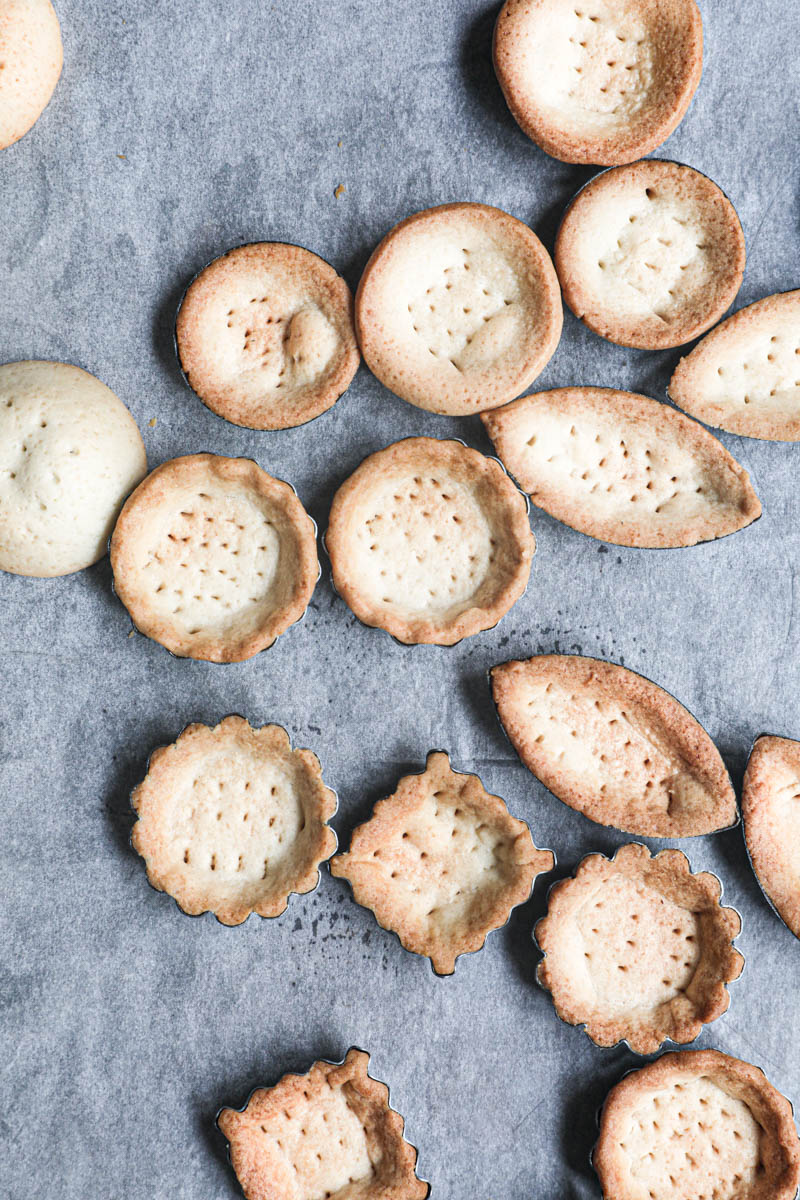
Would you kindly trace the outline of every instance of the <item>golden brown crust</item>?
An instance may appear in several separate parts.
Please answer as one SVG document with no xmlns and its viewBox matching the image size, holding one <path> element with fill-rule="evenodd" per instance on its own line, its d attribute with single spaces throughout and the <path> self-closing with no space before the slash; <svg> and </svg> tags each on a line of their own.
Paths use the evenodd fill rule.
<svg viewBox="0 0 800 1200">
<path fill-rule="evenodd" d="M 761 506 L 744 469 L 710 433 L 669 406 L 640 395 L 606 388 L 576 387 L 531 394 L 480 417 L 504 465 L 536 505 L 578 531 L 619 545 L 658 548 L 685 546 L 723 536 L 747 526 L 761 515 Z"/>
<path fill-rule="evenodd" d="M 346 282 L 320 257 L 301 247 L 283 243 L 254 243 L 236 247 L 213 261 L 193 279 L 182 301 L 176 323 L 176 345 L 186 380 L 207 407 L 227 421 L 249 428 L 275 430 L 303 425 L 333 406 L 349 385 L 360 363 L 353 325 L 353 299 Z"/>
<path fill-rule="evenodd" d="M 800 351 L 800 289 L 766 297 L 743 308 L 720 323 L 677 365 L 669 384 L 669 397 L 680 407 L 705 423 L 744 436 L 780 441 L 800 441 L 800 372 L 797 355 Z"/>
<path fill-rule="evenodd" d="M 253 729 L 244 718 L 231 714 L 213 728 L 200 724 L 189 725 L 172 745 L 158 748 L 150 758 L 147 775 L 132 793 L 131 802 L 139 817 L 131 832 L 131 845 L 144 858 L 151 886 L 172 896 L 184 912 L 193 916 L 210 910 L 223 925 L 238 925 L 254 912 L 263 917 L 276 917 L 286 910 L 289 894 L 310 892 L 318 885 L 320 864 L 336 850 L 336 836 L 327 823 L 336 811 L 336 794 L 324 785 L 319 761 L 309 749 L 292 749 L 287 732 L 276 724 Z"/>
<path fill-rule="evenodd" d="M 729 827 L 737 821 L 736 797 L 722 759 L 707 733 L 678 701 L 651 681 L 617 664 L 575 655 L 540 655 L 525 661 L 509 661 L 490 670 L 493 696 L 501 722 L 520 759 L 556 797 L 591 819 L 643 837 L 691 837 Z"/>
<path fill-rule="evenodd" d="M 557 278 L 548 253 L 534 233 L 520 221 L 499 209 L 476 203 L 453 203 L 415 213 L 402 221 L 387 234 L 370 257 L 357 290 L 355 307 L 357 340 L 369 368 L 386 387 L 415 406 L 440 414 L 467 415 L 504 404 L 526 389 L 541 372 L 559 344 L 563 316 Z"/>
<path fill-rule="evenodd" d="M 111 539 L 110 553 L 115 589 L 137 629 L 179 656 L 225 662 L 246 660 L 267 647 L 305 612 L 319 574 L 314 523 L 289 485 L 268 475 L 254 461 L 199 453 L 166 461 L 147 476 L 125 503 Z"/>
<path fill-rule="evenodd" d="M 588 8 L 566 0 L 506 0 L 495 25 L 493 52 L 495 70 L 510 111 L 524 132 L 550 155 L 564 162 L 609 165 L 627 164 L 645 156 L 666 140 L 684 117 L 701 78 L 703 57 L 702 21 L 695 0 L 617 0 Z"/>
<path fill-rule="evenodd" d="M 353 1047 L 341 1065 L 318 1060 L 305 1075 L 286 1074 L 274 1087 L 253 1091 L 243 1111 L 223 1107 L 216 1122 L 228 1142 L 230 1161 L 247 1200 L 292 1200 L 309 1195 L 326 1195 L 339 1200 L 426 1200 L 430 1187 L 415 1175 L 416 1149 L 403 1139 L 404 1119 L 391 1107 L 388 1087 L 368 1075 L 369 1054 Z"/>
<path fill-rule="evenodd" d="M 741 918 L 733 909 L 720 906 L 721 882 L 711 873 L 692 874 L 684 853 L 667 849 L 653 857 L 644 845 L 627 844 L 610 859 L 598 853 L 584 859 L 573 876 L 556 884 L 549 893 L 547 914 L 536 926 L 536 939 L 545 956 L 538 968 L 539 982 L 550 992 L 559 1017 L 571 1025 L 583 1024 L 587 1035 L 598 1045 L 611 1046 L 624 1039 L 637 1054 L 652 1054 L 668 1039 L 678 1043 L 692 1042 L 706 1025 L 728 1010 L 729 996 L 724 984 L 739 977 L 745 961 L 731 943 L 741 930 Z"/>
<path fill-rule="evenodd" d="M 410 437 L 368 457 L 340 487 L 334 498 L 325 543 L 331 561 L 335 588 L 363 624 L 382 627 L 402 642 L 449 645 L 495 625 L 524 593 L 535 549 L 525 501 L 500 464 L 459 442 Z"/>
<path fill-rule="evenodd" d="M 646 349 L 661 349 L 680 345 L 697 337 L 718 321 L 735 298 L 741 284 L 745 263 L 744 236 L 735 209 L 719 187 L 699 172 L 679 163 L 650 159 L 600 173 L 580 191 L 567 208 L 556 238 L 554 260 L 566 304 L 595 333 L 617 344 Z"/>
<path fill-rule="evenodd" d="M 800 741 L 767 735 L 758 738 L 752 749 L 745 773 L 742 794 L 742 814 L 747 848 L 755 874 L 766 896 L 791 931 L 800 939 Z"/>
<path fill-rule="evenodd" d="M 720 1195 L 748 1200 L 793 1200 L 800 1180 L 800 1150 L 790 1102 L 772 1086 L 758 1067 L 711 1049 L 668 1053 L 624 1077 L 608 1095 L 601 1115 L 599 1137 L 592 1157 L 606 1200 L 638 1200 L 647 1193 L 647 1179 L 655 1179 L 659 1197 L 671 1200 L 718 1190 Z M 635 1176 L 631 1166 L 641 1160 Z"/>
<path fill-rule="evenodd" d="M 477 776 L 454 772 L 446 753 L 429 752 L 424 773 L 402 777 L 393 795 L 377 803 L 370 819 L 354 831 L 349 851 L 331 859 L 331 874 L 349 880 L 356 901 L 371 910 L 382 927 L 396 933 L 405 949 L 429 958 L 437 975 L 452 974 L 458 956 L 481 949 L 489 932 L 505 924 L 513 908 L 528 899 L 536 875 L 554 868 L 553 852 L 535 848 L 528 825 L 510 815 L 502 798 L 487 793 Z"/>
</svg>

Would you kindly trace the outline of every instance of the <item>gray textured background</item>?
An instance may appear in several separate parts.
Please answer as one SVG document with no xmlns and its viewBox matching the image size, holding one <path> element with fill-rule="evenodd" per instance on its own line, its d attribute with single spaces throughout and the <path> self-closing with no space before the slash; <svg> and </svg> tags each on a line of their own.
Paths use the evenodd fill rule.
<svg viewBox="0 0 800 1200">
<path fill-rule="evenodd" d="M 191 921 L 149 887 L 129 843 L 128 791 L 143 774 L 148 753 L 194 719 L 213 721 L 231 711 L 286 724 L 295 742 L 314 748 L 342 802 L 336 824 L 341 840 L 431 747 L 444 747 L 531 824 L 537 844 L 556 849 L 562 875 L 590 850 L 609 850 L 627 840 L 565 809 L 517 763 L 493 720 L 483 673 L 496 660 L 556 649 L 613 657 L 657 680 L 696 712 L 722 750 L 738 784 L 750 740 L 764 729 L 800 737 L 797 562 L 800 557 L 799 448 L 723 437 L 751 474 L 766 511 L 758 524 L 717 544 L 664 553 L 607 548 L 532 510 L 538 548 L 529 592 L 499 626 L 452 649 L 399 647 L 381 632 L 361 628 L 330 588 L 327 561 L 307 619 L 258 659 L 228 667 L 177 660 L 137 635 L 111 592 L 108 563 L 53 582 L 0 576 L 0 868 L 3 1034 L 0 1194 L 10 1200 L 219 1200 L 239 1194 L 212 1119 L 221 1103 L 242 1103 L 250 1087 L 357 1043 L 372 1051 L 374 1075 L 389 1082 L 436 1198 L 508 1200 L 597 1197 L 588 1161 L 596 1104 L 635 1056 L 624 1049 L 600 1050 L 559 1022 L 533 979 L 532 923 L 543 910 L 547 878 L 481 954 L 459 960 L 455 977 L 439 981 L 351 900 L 345 884 L 325 874 L 315 895 L 293 899 L 283 919 L 223 929 L 210 915 Z M 0 361 L 31 357 L 71 360 L 96 373 L 126 401 L 144 431 L 150 463 L 201 449 L 254 456 L 267 470 L 292 481 L 323 530 L 333 490 L 365 454 L 407 434 L 457 435 L 487 451 L 479 420 L 435 418 L 390 396 L 364 369 L 334 410 L 306 428 L 274 434 L 248 433 L 216 419 L 180 382 L 170 333 L 176 300 L 194 270 L 241 240 L 284 239 L 307 245 L 334 263 L 354 287 L 371 247 L 401 216 L 435 203 L 466 198 L 496 204 L 530 223 L 550 247 L 563 203 L 591 172 L 550 161 L 521 134 L 506 111 L 489 62 L 495 3 L 484 0 L 56 0 L 65 36 L 65 70 L 51 106 L 30 135 L 0 156 Z M 798 7 L 788 0 L 701 0 L 707 44 L 704 78 L 688 116 L 661 152 L 704 170 L 731 196 L 745 227 L 749 261 L 738 305 L 798 284 Z M 732 1009 L 700 1040 L 763 1065 L 775 1084 L 800 1102 L 800 1054 L 796 1034 L 800 947 L 763 902 L 736 831 L 683 844 L 695 869 L 715 869 L 744 918 L 745 977 L 731 987 Z M 561 347 L 536 386 L 605 383 L 662 397 L 679 352 L 628 352 L 596 339 L 567 314 Z"/>
</svg>

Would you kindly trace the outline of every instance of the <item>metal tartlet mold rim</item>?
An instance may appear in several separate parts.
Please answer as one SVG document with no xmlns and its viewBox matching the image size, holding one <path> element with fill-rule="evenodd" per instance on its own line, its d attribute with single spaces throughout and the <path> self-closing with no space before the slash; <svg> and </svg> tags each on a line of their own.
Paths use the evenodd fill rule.
<svg viewBox="0 0 800 1200">
<path fill-rule="evenodd" d="M 664 692 L 687 712 L 697 723 L 709 739 L 719 755 L 735 798 L 736 793 L 729 769 L 718 748 L 703 724 L 690 709 L 667 689 L 645 675 L 611 659 L 603 659 L 593 655 L 554 651 L 532 654 L 520 659 L 512 658 L 494 664 L 486 670 L 487 685 L 495 718 L 505 739 L 512 749 L 517 762 L 528 771 L 547 792 L 571 811 L 576 813 L 602 828 L 613 829 L 630 837 L 659 842 L 675 840 L 686 841 L 694 838 L 712 836 L 737 828 L 741 823 L 741 810 L 737 799 L 735 820 L 728 825 L 698 834 L 676 835 L 652 835 L 633 830 L 622 829 L 618 826 L 595 821 L 580 810 L 574 809 L 548 788 L 526 765 L 511 741 L 503 723 L 493 693 L 491 673 L 495 668 L 510 662 L 524 662 L 530 659 L 553 655 L 566 658 L 582 658 L 607 665 L 618 666 Z"/>
<path fill-rule="evenodd" d="M 509 610 L 505 613 L 492 625 L 449 643 L 433 642 L 429 643 L 417 642 L 404 642 L 380 625 L 370 625 L 357 616 L 340 594 L 335 584 L 332 565 L 326 539 L 329 523 L 320 540 L 328 563 L 327 577 L 334 595 L 340 600 L 363 628 L 376 631 L 388 637 L 398 646 L 408 651 L 418 646 L 424 646 L 446 650 L 453 650 L 472 637 L 476 637 L 494 630 L 525 597 L 529 589 L 533 572 L 533 565 L 538 547 L 535 532 L 531 530 L 535 544 L 529 574 L 524 589 Z M 519 485 L 500 458 L 495 455 L 485 454 L 458 437 L 436 438 L 426 434 L 411 434 L 363 456 L 358 463 L 341 482 L 340 487 L 348 479 L 374 454 L 407 441 L 425 437 L 435 441 L 456 442 L 466 449 L 474 450 L 485 458 L 496 462 L 521 496 L 525 504 L 527 516 L 530 524 L 531 504 L 530 497 Z"/>
<path fill-rule="evenodd" d="M 329 413 L 349 389 L 363 361 L 363 357 L 355 335 L 355 324 L 353 319 L 353 336 L 358 352 L 359 360 L 355 370 L 347 385 L 327 408 L 299 424 L 271 429 L 263 429 L 234 422 L 222 416 L 209 406 L 191 383 L 181 361 L 177 332 L 177 322 L 188 291 L 195 282 L 211 265 L 235 251 L 253 246 L 268 244 L 288 247 L 305 251 L 319 259 L 332 269 L 347 286 L 352 301 L 355 295 L 349 285 L 334 264 L 315 251 L 299 243 L 283 241 L 249 239 L 237 243 L 211 258 L 195 271 L 180 294 L 176 307 L 171 328 L 173 348 L 180 376 L 185 385 L 213 417 L 228 425 L 262 435 L 271 435 L 289 432 L 294 429 L 302 429 Z"/>
<path fill-rule="evenodd" d="M 316 882 L 312 888 L 304 892 L 289 891 L 286 897 L 286 903 L 281 911 L 270 916 L 263 916 L 252 909 L 244 919 L 235 926 L 222 922 L 213 910 L 206 909 L 198 913 L 187 913 L 173 895 L 156 887 L 150 881 L 146 859 L 134 848 L 132 840 L 134 830 L 141 817 L 133 803 L 133 794 L 149 774 L 152 757 L 157 751 L 167 747 L 157 746 L 152 748 L 147 757 L 145 773 L 128 793 L 128 805 L 135 818 L 128 835 L 128 844 L 130 851 L 144 866 L 146 883 L 153 892 L 172 901 L 182 916 L 194 920 L 200 920 L 210 915 L 222 928 L 234 930 L 241 928 L 255 916 L 262 921 L 278 920 L 285 915 L 294 896 L 310 896 L 318 890 L 322 876 L 322 869 L 338 851 L 339 841 L 333 822 L 339 811 L 340 800 L 338 791 L 327 784 L 323 778 L 323 786 L 333 795 L 335 803 L 334 810 L 324 824 L 334 834 L 334 845 L 331 853 L 318 863 Z M 192 721 L 185 723 L 176 737 L 166 745 L 173 746 L 192 725 L 200 724 L 211 730 L 230 717 L 236 717 L 246 721 L 250 729 L 262 729 L 263 725 L 253 726 L 247 717 L 237 712 L 230 712 L 219 718 L 215 726 L 208 725 L 203 721 Z M 277 722 L 269 721 L 264 724 L 276 725 L 287 735 L 292 750 L 311 748 L 293 745 L 288 729 Z M 322 763 L 315 751 L 311 751 L 317 758 L 322 773 Z"/>
<path fill-rule="evenodd" d="M 480 954 L 491 936 L 500 932 L 509 925 L 514 911 L 530 901 L 538 879 L 541 875 L 550 874 L 558 868 L 557 852 L 548 847 L 540 847 L 533 844 L 538 851 L 549 852 L 553 858 L 553 865 L 547 872 L 540 872 L 534 876 L 528 896 L 510 907 L 507 917 L 502 924 L 487 931 L 483 941 L 475 950 L 463 952 L 455 956 L 453 971 L 448 973 L 437 972 L 429 956 L 410 949 L 404 945 L 397 931 L 381 923 L 372 909 L 356 900 L 353 887 L 349 878 L 342 876 L 332 876 L 332 878 L 341 879 L 347 886 L 352 901 L 360 908 L 370 914 L 378 928 L 392 936 L 398 943 L 405 954 L 416 960 L 426 960 L 434 977 L 439 980 L 443 980 L 453 978 L 460 958 Z M 453 773 L 480 778 L 475 771 L 458 771 L 454 766 L 449 752 L 440 748 L 433 748 L 427 752 L 427 757 L 435 753 L 447 754 Z M 427 767 L 419 771 L 405 772 L 401 779 L 422 777 L 427 772 Z M 374 812 L 375 804 L 371 813 L 355 829 L 370 821 Z M 524 818 L 516 817 L 527 826 L 530 832 L 530 827 Z M 330 858 L 326 864 L 330 874 Z M 389 797 L 382 796 L 376 803 Z M 510 816 L 515 816 L 508 809 Z M 531 838 L 533 842 L 533 835 L 531 830 Z"/>
<path fill-rule="evenodd" d="M 245 1113 L 255 1093 L 262 1090 L 271 1090 L 286 1078 L 290 1076 L 301 1078 L 307 1075 L 314 1065 L 321 1063 L 335 1067 L 342 1066 L 350 1053 L 355 1050 L 368 1056 L 367 1074 L 370 1078 L 386 1087 L 387 1091 L 387 1106 L 403 1120 L 403 1139 L 414 1152 L 414 1164 L 416 1178 L 427 1187 L 427 1197 L 431 1194 L 431 1182 L 416 1175 L 416 1167 L 420 1149 L 405 1136 L 406 1117 L 391 1105 L 391 1086 L 383 1080 L 378 1080 L 369 1073 L 370 1053 L 358 1045 L 352 1045 L 340 1060 L 324 1058 L 315 1059 L 304 1071 L 285 1070 L 271 1085 L 260 1084 L 251 1088 L 244 1103 L 239 1107 L 232 1105 L 221 1105 L 214 1116 L 214 1125 L 225 1142 L 229 1166 L 233 1169 L 231 1158 L 231 1144 L 219 1128 L 219 1119 L 223 1111 L 230 1108 L 239 1113 Z M 239 1190 L 244 1194 L 237 1176 L 234 1172 Z"/>
<path fill-rule="evenodd" d="M 537 929 L 548 914 L 551 894 L 560 883 L 575 878 L 579 870 L 588 859 L 599 855 L 613 864 L 622 849 L 629 845 L 637 845 L 649 851 L 643 842 L 632 841 L 616 847 L 611 856 L 600 851 L 592 851 L 583 855 L 569 875 L 553 881 L 549 884 L 545 898 L 547 910 L 535 923 L 531 931 L 531 936 L 535 949 L 541 956 L 536 965 L 535 974 L 536 985 L 550 998 L 551 1006 L 560 1022 L 569 1028 L 582 1031 L 594 1046 L 601 1050 L 612 1050 L 622 1046 L 641 1058 L 649 1058 L 662 1052 L 665 1047 L 691 1047 L 705 1029 L 724 1020 L 730 1011 L 730 1000 L 727 1008 L 713 1022 L 703 1023 L 695 1038 L 688 1042 L 678 1042 L 670 1037 L 664 1038 L 655 1051 L 643 1052 L 635 1049 L 626 1036 L 609 1045 L 602 1045 L 594 1040 L 588 1032 L 585 1021 L 569 1022 L 562 1017 L 556 1006 L 551 992 L 540 979 L 539 968 L 548 956 L 538 942 Z M 746 956 L 735 945 L 737 938 L 741 937 L 744 925 L 741 912 L 733 904 L 723 903 L 724 883 L 716 872 L 705 869 L 700 872 L 692 871 L 688 856 L 681 848 L 666 847 L 650 857 L 654 858 L 664 850 L 677 849 L 686 860 L 692 875 L 700 873 L 711 875 L 720 884 L 719 906 L 734 911 L 740 922 L 739 932 L 731 939 L 731 946 L 741 957 L 742 967 L 735 979 L 723 982 L 726 993 L 731 984 L 738 983 L 744 974 L 747 964 Z"/>
<path fill-rule="evenodd" d="M 258 658 L 272 650 L 281 638 L 297 627 L 305 620 L 322 573 L 322 566 L 319 553 L 319 525 L 304 504 L 295 487 L 291 482 L 266 471 L 257 460 L 247 455 L 226 455 L 210 450 L 192 451 L 191 456 L 205 454 L 220 458 L 235 458 L 250 462 L 272 478 L 290 488 L 295 497 L 313 526 L 315 543 L 317 547 L 317 573 L 315 582 L 307 604 L 301 615 L 293 622 L 268 645 L 248 658 L 241 660 L 218 660 L 203 658 L 195 658 L 190 655 L 180 655 L 138 628 L 131 614 L 118 595 L 115 583 L 113 567 L 111 571 L 111 593 L 122 605 L 129 619 L 131 632 L 146 638 L 177 661 L 203 663 L 222 668 L 239 666 Z M 116 520 L 108 539 L 106 551 L 110 564 L 110 550 L 116 525 Z M 138 483 L 128 495 L 120 508 L 120 512 L 139 485 Z M 184 456 L 178 455 L 164 460 L 159 466 Z M 157 468 L 155 467 L 149 470 L 140 484 Z"/>
<path fill-rule="evenodd" d="M 750 868 L 763 897 L 772 911 L 777 917 L 786 930 L 794 937 L 800 940 L 797 933 L 789 926 L 767 891 L 755 867 L 750 851 L 747 835 L 747 823 L 742 813 L 741 826 L 742 838 L 747 859 Z M 765 732 L 761 732 L 752 739 L 747 755 L 746 765 L 748 764 L 756 744 L 761 737 L 774 737 L 789 740 L 797 739 L 786 739 L 786 735 L 774 734 Z"/>
</svg>

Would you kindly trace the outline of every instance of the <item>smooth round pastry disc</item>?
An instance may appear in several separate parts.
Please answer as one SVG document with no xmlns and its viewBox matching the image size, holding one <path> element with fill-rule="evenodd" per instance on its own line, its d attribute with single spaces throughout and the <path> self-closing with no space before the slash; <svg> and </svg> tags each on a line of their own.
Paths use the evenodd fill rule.
<svg viewBox="0 0 800 1200">
<path fill-rule="evenodd" d="M 7 148 L 26 134 L 36 122 L 48 104 L 61 74 L 63 57 L 60 27 L 57 15 L 50 0 L 0 0 L 0 149 Z"/>
</svg>

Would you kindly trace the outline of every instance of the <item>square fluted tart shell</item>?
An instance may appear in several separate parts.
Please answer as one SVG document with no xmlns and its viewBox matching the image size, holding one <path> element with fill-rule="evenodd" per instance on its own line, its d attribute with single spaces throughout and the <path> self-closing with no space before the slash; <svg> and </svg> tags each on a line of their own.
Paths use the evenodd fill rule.
<svg viewBox="0 0 800 1200">
<path fill-rule="evenodd" d="M 508 662 L 493 668 L 490 674 L 493 696 L 503 728 L 524 764 L 559 799 L 596 822 L 644 837 L 684 837 L 710 833 L 737 823 L 736 795 L 721 757 L 705 730 L 675 698 L 647 679 L 617 664 L 575 655 L 541 655 L 525 661 Z"/>
<path fill-rule="evenodd" d="M 669 385 L 669 397 L 688 413 L 708 424 L 742 436 L 781 441 L 800 441 L 800 289 L 766 297 L 740 310 L 713 329 L 676 367 Z"/>
<path fill-rule="evenodd" d="M 410 437 L 368 457 L 338 489 L 333 502 L 325 543 L 331 561 L 335 588 L 362 623 L 383 628 L 403 643 L 451 644 L 495 625 L 525 592 L 536 544 L 528 520 L 527 503 L 499 463 L 458 442 Z"/>
<path fill-rule="evenodd" d="M 315 526 L 290 485 L 269 475 L 251 460 L 201 454 L 172 459 L 152 471 L 125 503 L 112 536 L 110 551 L 116 593 L 128 611 L 137 629 L 180 656 L 223 662 L 246 660 L 267 647 L 305 612 L 319 575 Z"/>
<path fill-rule="evenodd" d="M 348 879 L 356 901 L 372 911 L 381 927 L 395 932 L 406 949 L 429 958 L 437 975 L 452 974 L 458 955 L 480 950 L 490 932 L 506 923 L 512 909 L 529 898 L 536 875 L 554 868 L 554 853 L 535 848 L 528 825 L 511 816 L 502 798 L 487 793 L 478 777 L 453 771 L 446 752 L 430 752 L 424 773 L 402 777 L 393 795 L 377 803 L 371 819 L 354 830 L 349 851 L 331 860 L 331 874 Z"/>
<path fill-rule="evenodd" d="M 353 300 L 347 284 L 328 263 L 309 250 L 283 243 L 254 243 L 235 248 L 212 262 L 193 279 L 182 301 L 176 323 L 176 342 L 182 369 L 193 390 L 214 413 L 235 424 L 256 429 L 283 429 L 303 424 L 330 408 L 348 387 L 360 363 L 353 324 Z"/>
<path fill-rule="evenodd" d="M 641 395 L 605 388 L 573 387 L 532 394 L 483 415 L 481 419 L 504 465 L 536 505 L 578 531 L 619 545 L 658 548 L 688 546 L 723 536 L 747 526 L 760 515 L 762 509 L 745 470 L 713 435 L 669 406 Z"/>
<path fill-rule="evenodd" d="M 243 1110 L 223 1108 L 216 1122 L 229 1144 L 230 1161 L 247 1200 L 415 1200 L 426 1200 L 430 1187 L 415 1175 L 416 1149 L 403 1138 L 404 1119 L 390 1107 L 388 1087 L 367 1074 L 369 1055 L 363 1051 L 351 1048 L 342 1064 L 319 1061 L 304 1075 L 287 1074 L 273 1087 L 254 1090 Z"/>
<path fill-rule="evenodd" d="M 768 1081 L 761 1069 L 713 1049 L 667 1053 L 640 1069 L 630 1072 L 608 1095 L 600 1118 L 600 1134 L 592 1156 L 605 1200 L 784 1200 L 794 1200 L 800 1177 L 800 1150 L 790 1102 Z"/>
<path fill-rule="evenodd" d="M 644 845 L 630 844 L 620 848 L 611 860 L 598 853 L 584 859 L 573 877 L 555 884 L 549 893 L 547 914 L 536 926 L 536 939 L 545 956 L 538 969 L 539 982 L 550 992 L 559 1017 L 571 1025 L 583 1024 L 589 1037 L 600 1046 L 612 1046 L 623 1039 L 639 1054 L 654 1053 L 667 1038 L 679 1044 L 694 1041 L 704 1026 L 726 1012 L 730 999 L 724 984 L 739 977 L 745 961 L 731 944 L 742 928 L 737 912 L 720 904 L 721 882 L 711 873 L 692 874 L 684 853 L 667 849 L 653 857 Z"/>
<path fill-rule="evenodd" d="M 800 939 L 800 741 L 767 735 L 757 738 L 750 755 L 745 773 L 742 795 L 742 812 L 747 849 L 756 875 L 765 894 L 791 931 Z"/>
<path fill-rule="evenodd" d="M 223 925 L 238 925 L 254 912 L 263 917 L 276 917 L 285 910 L 290 893 L 307 893 L 317 886 L 319 865 L 336 850 L 336 836 L 327 823 L 336 810 L 336 795 L 324 785 L 318 759 L 309 749 L 292 749 L 287 732 L 276 724 L 253 729 L 246 720 L 233 714 L 213 728 L 200 724 L 189 725 L 172 745 L 157 749 L 150 758 L 147 775 L 132 794 L 132 804 L 139 817 L 130 836 L 134 849 L 144 858 L 151 886 L 172 896 L 184 912 L 194 916 L 210 910 Z"/>
<path fill-rule="evenodd" d="M 524 132 L 550 155 L 567 163 L 623 165 L 645 156 L 666 140 L 684 117 L 701 78 L 703 51 L 702 18 L 694 0 L 594 0 L 589 4 L 565 0 L 506 0 L 497 20 L 494 37 L 494 67 L 510 111 Z"/>
<path fill-rule="evenodd" d="M 566 210 L 555 243 L 555 262 L 565 301 L 577 317 L 598 335 L 620 345 L 649 349 L 662 349 L 687 343 L 715 324 L 733 302 L 741 285 L 745 263 L 744 235 L 734 207 L 717 185 L 695 169 L 670 161 L 646 160 L 600 173 L 577 194 Z"/>
<path fill-rule="evenodd" d="M 542 371 L 558 346 L 562 325 L 562 308 L 557 278 L 550 257 L 541 242 L 525 224 L 501 210 L 480 204 L 454 203 L 412 214 L 389 232 L 374 251 L 366 267 L 356 295 L 356 329 L 360 348 L 370 369 L 391 391 L 414 405 L 439 414 L 467 415 L 504 404 L 525 390 Z"/>
</svg>

